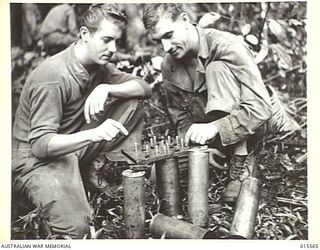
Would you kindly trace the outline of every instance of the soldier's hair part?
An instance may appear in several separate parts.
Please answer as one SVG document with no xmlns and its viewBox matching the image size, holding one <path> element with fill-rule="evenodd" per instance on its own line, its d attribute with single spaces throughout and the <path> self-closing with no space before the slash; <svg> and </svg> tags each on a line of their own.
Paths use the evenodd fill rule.
<svg viewBox="0 0 320 250">
<path fill-rule="evenodd" d="M 122 28 L 127 24 L 127 19 L 125 15 L 121 12 L 119 6 L 116 4 L 93 4 L 85 11 L 80 20 L 80 27 L 84 26 L 87 27 L 90 32 L 95 32 L 98 28 L 101 21 L 105 19 L 117 25 Z"/>
<path fill-rule="evenodd" d="M 166 15 L 172 19 L 174 21 L 176 21 L 179 15 L 183 12 L 184 12 L 183 5 L 180 3 L 158 3 L 156 4 L 145 4 L 144 8 L 143 17 L 142 19 L 145 27 L 148 30 L 153 29 L 154 27 L 158 22 L 160 18 L 161 17 Z"/>
</svg>

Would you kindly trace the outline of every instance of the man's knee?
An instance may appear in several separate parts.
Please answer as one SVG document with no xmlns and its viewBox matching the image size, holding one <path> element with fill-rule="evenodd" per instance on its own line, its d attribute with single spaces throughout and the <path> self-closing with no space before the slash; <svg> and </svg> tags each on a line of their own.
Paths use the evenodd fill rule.
<svg viewBox="0 0 320 250">
<path fill-rule="evenodd" d="M 60 234 L 61 233 L 67 235 L 74 239 L 83 239 L 87 234 L 88 236 L 90 232 L 89 223 L 89 219 L 84 216 L 83 216 L 80 214 L 77 215 L 79 216 L 73 216 L 73 220 L 71 221 L 70 225 L 65 225 L 63 230 L 61 227 L 61 225 L 57 225 L 60 227 L 58 230 L 59 231 L 61 230 Z M 69 218 L 61 218 L 66 220 Z M 53 226 L 53 231 L 55 230 Z"/>
<path fill-rule="evenodd" d="M 80 130 L 85 130 L 94 128 L 102 124 L 105 120 L 110 118 L 119 122 L 124 125 L 129 132 L 133 124 L 141 118 L 143 117 L 143 113 L 142 106 L 140 101 L 136 99 L 132 99 L 126 100 L 118 99 L 113 101 L 106 104 L 103 113 L 99 116 L 98 121 L 92 120 L 90 124 L 85 124 Z"/>
<path fill-rule="evenodd" d="M 62 235 L 67 235 L 73 238 L 79 239 L 84 237 L 87 234 L 89 234 L 89 224 L 91 217 L 89 206 L 86 200 L 81 198 L 80 196 L 76 197 L 68 198 L 71 194 L 70 192 L 68 195 L 62 195 L 62 197 L 54 202 L 50 208 L 46 212 L 48 216 L 48 222 L 53 234 Z"/>
<path fill-rule="evenodd" d="M 76 226 L 73 228 L 75 228 L 74 233 L 75 237 L 73 238 L 82 239 L 86 236 L 89 235 L 90 232 L 89 227 L 89 223 L 83 222 L 79 221 L 81 222 L 78 222 Z"/>
<path fill-rule="evenodd" d="M 130 132 L 137 122 L 143 117 L 143 113 L 142 106 L 140 101 L 136 99 L 132 99 L 124 101 L 118 103 L 118 104 L 113 105 L 117 108 L 116 109 L 110 117 L 118 121 L 124 125 L 127 129 Z"/>
<path fill-rule="evenodd" d="M 60 237 L 68 236 L 74 239 L 82 239 L 86 235 L 90 234 L 90 228 L 89 226 L 90 222 L 90 218 L 86 212 L 82 211 L 77 211 L 74 207 L 73 209 L 69 209 L 60 202 L 56 202 L 49 208 L 47 212 L 48 217 L 48 224 L 51 230 L 51 233 L 56 236 Z"/>
</svg>

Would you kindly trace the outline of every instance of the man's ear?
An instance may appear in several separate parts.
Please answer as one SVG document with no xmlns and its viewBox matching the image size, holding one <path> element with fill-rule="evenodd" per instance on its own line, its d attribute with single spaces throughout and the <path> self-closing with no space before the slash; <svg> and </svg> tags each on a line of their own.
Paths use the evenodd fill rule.
<svg viewBox="0 0 320 250">
<path fill-rule="evenodd" d="M 184 12 L 182 12 L 179 16 L 179 18 L 183 21 L 191 22 L 190 21 L 190 19 L 188 14 Z"/>
<path fill-rule="evenodd" d="M 83 26 L 81 27 L 80 27 L 79 31 L 80 37 L 82 40 L 86 42 L 88 39 L 90 35 L 90 32 L 87 27 Z"/>
</svg>

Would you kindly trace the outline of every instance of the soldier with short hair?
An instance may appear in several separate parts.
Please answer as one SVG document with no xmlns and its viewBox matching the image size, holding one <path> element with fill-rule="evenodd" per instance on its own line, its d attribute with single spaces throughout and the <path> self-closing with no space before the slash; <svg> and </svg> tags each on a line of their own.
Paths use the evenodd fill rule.
<svg viewBox="0 0 320 250">
<path fill-rule="evenodd" d="M 79 34 L 80 39 L 63 51 L 47 59 L 42 63 L 29 75 L 21 94 L 19 106 L 16 113 L 13 131 L 12 169 L 13 192 L 21 196 L 30 208 L 48 204 L 52 201 L 56 201 L 48 211 L 48 222 L 53 234 L 58 235 L 68 235 L 73 238 L 82 238 L 89 233 L 89 222 L 91 218 L 91 211 L 86 196 L 80 171 L 84 168 L 101 152 L 107 152 L 119 147 L 124 148 L 131 143 L 130 137 L 136 140 L 142 135 L 143 113 L 138 99 L 150 97 L 151 89 L 145 81 L 139 78 L 117 70 L 109 61 L 116 49 L 116 40 L 121 37 L 121 33 L 126 23 L 126 19 L 115 4 L 93 5 L 83 14 Z"/>
<path fill-rule="evenodd" d="M 233 202 L 237 199 L 242 177 L 250 175 L 244 165 L 257 139 L 256 135 L 263 134 L 264 123 L 272 116 L 270 98 L 262 80 L 259 70 L 247 45 L 240 39 L 231 33 L 209 28 L 203 29 L 192 23 L 182 4 L 176 3 L 162 3 L 160 4 L 146 4 L 143 19 L 144 24 L 154 40 L 161 44 L 166 53 L 162 65 L 163 84 L 167 94 L 169 110 L 176 122 L 179 134 L 185 136 L 186 143 L 207 144 L 212 148 L 210 156 L 210 163 L 219 168 L 224 168 L 221 163 L 221 157 L 230 157 L 230 183 L 226 186 L 223 197 L 227 201 Z"/>
</svg>

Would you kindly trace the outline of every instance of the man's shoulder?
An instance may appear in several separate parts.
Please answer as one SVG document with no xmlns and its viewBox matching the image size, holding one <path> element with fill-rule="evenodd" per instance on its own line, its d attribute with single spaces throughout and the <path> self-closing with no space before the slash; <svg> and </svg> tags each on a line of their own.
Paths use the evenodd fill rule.
<svg viewBox="0 0 320 250">
<path fill-rule="evenodd" d="M 243 37 L 239 36 L 227 31 L 223 31 L 209 28 L 207 29 L 202 29 L 203 34 L 205 34 L 206 40 L 208 46 L 209 54 L 209 58 L 215 58 L 215 60 L 218 60 L 223 54 L 227 53 L 233 53 L 237 52 L 238 49 L 241 48 L 249 49 L 248 46 L 244 40 Z"/>
<path fill-rule="evenodd" d="M 72 7 L 68 4 L 60 4 L 52 8 L 52 11 L 55 12 L 60 13 L 58 12 L 70 10 Z"/>
<path fill-rule="evenodd" d="M 31 74 L 30 76 L 31 80 L 42 82 L 57 82 L 57 78 L 61 77 L 62 72 L 66 69 L 66 55 L 64 51 L 57 54 L 46 59 L 37 67 L 35 69 Z"/>
<path fill-rule="evenodd" d="M 205 29 L 201 29 L 201 31 L 206 37 L 209 44 L 209 45 L 214 44 L 219 44 L 228 45 L 234 43 L 242 42 L 243 39 L 240 37 L 230 32 L 226 31 L 219 30 L 211 28 L 207 28 Z"/>
</svg>

